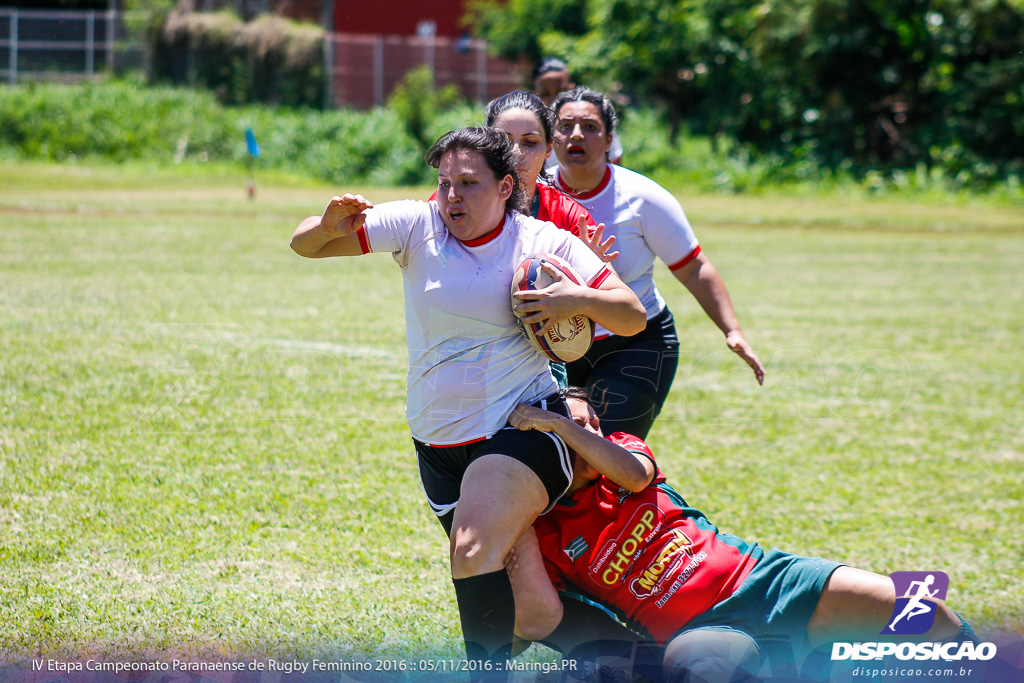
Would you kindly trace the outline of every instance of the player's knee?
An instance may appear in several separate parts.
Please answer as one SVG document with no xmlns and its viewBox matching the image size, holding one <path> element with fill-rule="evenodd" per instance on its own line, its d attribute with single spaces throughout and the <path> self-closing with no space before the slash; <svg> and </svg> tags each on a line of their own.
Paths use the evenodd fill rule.
<svg viewBox="0 0 1024 683">
<path fill-rule="evenodd" d="M 503 568 L 503 553 L 484 542 L 484 538 L 472 528 L 455 528 L 452 534 L 450 544 L 450 558 L 453 577 L 471 576 Z"/>
<path fill-rule="evenodd" d="M 675 683 L 738 683 L 757 680 L 755 676 L 760 664 L 760 654 L 757 644 L 748 634 L 737 632 L 699 629 L 679 635 L 667 645 L 664 660 L 666 680 Z"/>
<path fill-rule="evenodd" d="M 744 667 L 725 657 L 717 656 L 708 656 L 700 659 L 683 662 L 676 662 L 666 668 L 665 679 L 667 683 L 757 683 L 756 675 Z"/>
<path fill-rule="evenodd" d="M 450 558 L 453 575 L 471 575 L 472 571 L 467 574 L 464 571 L 473 569 L 479 562 L 482 550 L 482 545 L 479 538 L 471 530 L 463 529 L 454 529 L 450 541 Z"/>
</svg>

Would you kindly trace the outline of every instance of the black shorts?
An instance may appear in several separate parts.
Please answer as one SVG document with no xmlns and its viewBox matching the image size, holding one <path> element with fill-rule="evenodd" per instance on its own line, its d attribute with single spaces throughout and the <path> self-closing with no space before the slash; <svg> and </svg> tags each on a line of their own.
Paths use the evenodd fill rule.
<svg viewBox="0 0 1024 683">
<path fill-rule="evenodd" d="M 489 438 L 456 446 L 431 446 L 414 439 L 421 480 L 429 503 L 446 532 L 450 536 L 455 507 L 459 499 L 463 475 L 471 462 L 485 455 L 498 454 L 510 457 L 528 466 L 540 479 L 548 494 L 547 512 L 565 492 L 571 482 L 573 469 L 574 455 L 561 438 L 554 434 L 534 430 L 522 431 L 508 425 Z M 569 417 L 570 413 L 564 399 L 557 393 L 532 405 Z"/>
</svg>

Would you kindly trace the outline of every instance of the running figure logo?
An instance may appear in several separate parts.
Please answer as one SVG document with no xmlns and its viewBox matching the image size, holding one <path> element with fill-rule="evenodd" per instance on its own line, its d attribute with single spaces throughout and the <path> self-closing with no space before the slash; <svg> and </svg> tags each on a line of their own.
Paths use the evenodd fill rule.
<svg viewBox="0 0 1024 683">
<path fill-rule="evenodd" d="M 897 597 L 890 622 L 880 633 L 885 634 L 919 635 L 926 633 L 931 627 L 934 621 L 937 600 L 945 600 L 948 590 L 949 580 L 947 575 L 940 571 L 918 572 L 908 571 L 906 572 L 895 572 L 890 575 L 894 583 Z"/>
</svg>

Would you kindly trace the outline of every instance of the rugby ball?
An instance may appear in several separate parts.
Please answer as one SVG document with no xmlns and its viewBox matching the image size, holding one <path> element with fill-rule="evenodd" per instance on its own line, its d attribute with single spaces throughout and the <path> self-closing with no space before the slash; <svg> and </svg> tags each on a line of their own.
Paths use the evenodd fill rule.
<svg viewBox="0 0 1024 683">
<path fill-rule="evenodd" d="M 566 363 L 575 361 L 583 357 L 592 344 L 594 333 L 594 325 L 590 318 L 584 315 L 578 315 L 559 321 L 543 336 L 537 336 L 542 327 L 540 323 L 525 323 L 516 315 L 517 322 L 522 333 L 531 345 L 553 361 Z M 567 262 L 555 256 L 541 253 L 525 260 L 519 265 L 514 275 L 511 290 L 513 295 L 518 292 L 544 289 L 555 281 L 541 266 L 546 262 L 559 270 L 574 283 L 586 286 L 582 279 Z M 515 306 L 523 301 L 512 295 L 513 313 Z"/>
</svg>

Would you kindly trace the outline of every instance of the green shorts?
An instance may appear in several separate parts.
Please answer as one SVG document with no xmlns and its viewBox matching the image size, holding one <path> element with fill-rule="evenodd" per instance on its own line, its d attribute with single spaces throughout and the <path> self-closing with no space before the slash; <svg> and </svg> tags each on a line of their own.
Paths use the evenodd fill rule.
<svg viewBox="0 0 1024 683">
<path fill-rule="evenodd" d="M 742 631 L 757 640 L 782 638 L 802 647 L 806 640 L 806 629 L 829 577 L 841 564 L 820 558 L 799 556 L 772 549 L 767 550 L 735 593 L 687 623 L 679 634 L 699 628 Z"/>
</svg>

